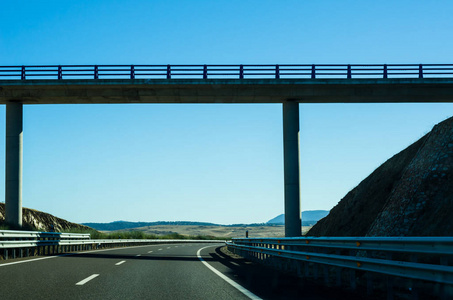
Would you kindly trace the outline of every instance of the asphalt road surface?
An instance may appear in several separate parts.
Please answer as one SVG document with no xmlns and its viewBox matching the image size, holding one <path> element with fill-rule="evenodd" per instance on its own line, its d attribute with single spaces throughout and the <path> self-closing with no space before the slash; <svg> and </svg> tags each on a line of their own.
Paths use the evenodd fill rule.
<svg viewBox="0 0 453 300">
<path fill-rule="evenodd" d="M 164 244 L 90 251 L 67 255 L 0 261 L 0 299 L 171 299 L 305 299 L 331 299 L 330 295 L 323 295 L 324 291 L 308 288 L 290 278 L 285 278 L 270 270 L 242 260 L 236 260 L 224 255 L 220 249 L 223 244 L 210 244 L 195 243 L 191 244 Z"/>
</svg>

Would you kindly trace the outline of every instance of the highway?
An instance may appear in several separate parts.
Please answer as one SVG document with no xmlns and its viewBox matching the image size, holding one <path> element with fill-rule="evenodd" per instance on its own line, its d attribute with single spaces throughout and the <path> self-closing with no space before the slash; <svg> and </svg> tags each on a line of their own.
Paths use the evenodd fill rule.
<svg viewBox="0 0 453 300">
<path fill-rule="evenodd" d="M 283 278 L 272 271 L 266 270 L 242 260 L 234 260 L 224 255 L 220 249 L 223 245 L 217 244 L 189 243 L 191 244 L 161 244 L 89 251 L 57 256 L 33 257 L 0 262 L 0 299 L 171 299 L 293 299 L 302 295 L 304 299 L 330 299 L 329 295 L 323 295 L 322 291 L 300 286 L 299 281 L 291 283 L 291 279 Z"/>
<path fill-rule="evenodd" d="M 197 255 L 199 249 L 209 247 L 200 251 L 200 255 L 207 263 L 212 264 L 210 253 L 219 245 L 214 246 L 205 244 L 161 244 L 153 245 L 84 252 L 78 254 L 38 259 L 33 258 L 11 263 L 7 261 L 0 264 L 0 299 L 7 299 L 250 299 L 203 264 Z"/>
</svg>

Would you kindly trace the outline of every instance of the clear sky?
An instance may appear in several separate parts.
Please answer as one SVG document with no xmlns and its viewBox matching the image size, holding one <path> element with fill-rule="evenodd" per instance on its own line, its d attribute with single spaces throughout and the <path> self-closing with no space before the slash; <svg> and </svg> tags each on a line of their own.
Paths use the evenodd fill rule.
<svg viewBox="0 0 453 300">
<path fill-rule="evenodd" d="M 24 107 L 24 149 L 23 206 L 51 213 L 73 222 L 108 222 L 116 220 L 143 221 L 203 221 L 223 224 L 265 222 L 283 212 L 282 105 L 210 104 L 179 105 L 135 104 L 131 105 L 28 105 Z M 453 1 L 299 1 L 248 1 L 244 0 L 212 1 L 111 1 L 16 1 L 2 1 L 0 12 L 0 65 L 77 64 L 230 64 L 395 63 L 452 63 Z M 453 104 L 300 104 L 301 146 L 301 210 L 330 209 L 350 190 L 386 160 L 428 132 L 437 123 L 453 115 Z M 0 195 L 4 195 L 4 153 L 0 152 Z M 0 104 L 0 132 L 5 132 L 5 106 Z M 5 135 L 0 133 L 0 149 L 5 149 Z"/>
</svg>

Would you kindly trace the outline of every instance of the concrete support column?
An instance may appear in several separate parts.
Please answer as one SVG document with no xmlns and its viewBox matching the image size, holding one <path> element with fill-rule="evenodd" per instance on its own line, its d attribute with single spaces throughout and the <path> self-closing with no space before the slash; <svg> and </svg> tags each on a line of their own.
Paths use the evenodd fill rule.
<svg viewBox="0 0 453 300">
<path fill-rule="evenodd" d="M 17 227 L 22 226 L 22 164 L 23 142 L 23 103 L 12 102 L 6 104 L 6 175 L 5 192 L 6 222 Z"/>
<path fill-rule="evenodd" d="M 285 196 L 285 237 L 297 237 L 301 236 L 301 218 L 300 195 L 300 181 L 299 176 L 300 172 L 299 153 L 299 104 L 296 102 L 285 102 L 283 105 L 283 128 L 284 150 L 284 174 Z"/>
</svg>

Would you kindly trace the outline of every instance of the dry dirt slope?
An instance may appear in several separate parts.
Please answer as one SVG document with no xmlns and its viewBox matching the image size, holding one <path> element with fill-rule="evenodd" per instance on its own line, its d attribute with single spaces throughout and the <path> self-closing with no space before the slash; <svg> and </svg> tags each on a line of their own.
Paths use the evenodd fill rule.
<svg viewBox="0 0 453 300">
<path fill-rule="evenodd" d="M 23 225 L 25 230 L 30 230 L 35 229 L 43 231 L 51 231 L 51 225 L 53 225 L 55 231 L 60 232 L 64 230 L 68 230 L 91 229 L 89 227 L 75 223 L 69 222 L 63 219 L 54 216 L 50 214 L 27 208 L 23 208 Z M 0 202 L 0 225 L 4 224 L 5 218 L 5 204 Z"/>
<path fill-rule="evenodd" d="M 307 234 L 313 236 L 451 236 L 453 232 L 453 220 L 449 214 L 453 209 L 453 118 L 449 118 L 435 126 L 432 131 L 410 146 L 388 160 L 352 190 L 333 208 L 328 216 L 318 222 Z"/>
</svg>

